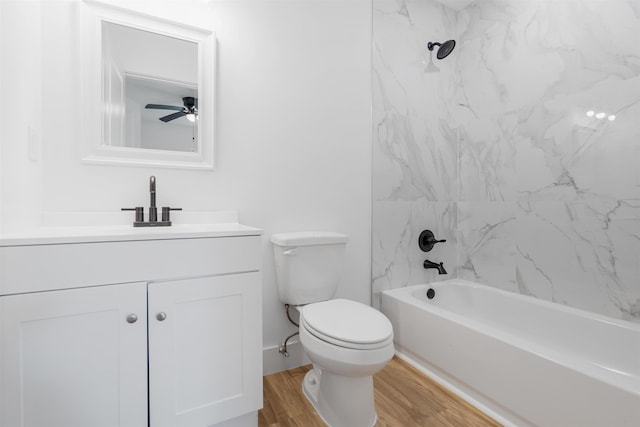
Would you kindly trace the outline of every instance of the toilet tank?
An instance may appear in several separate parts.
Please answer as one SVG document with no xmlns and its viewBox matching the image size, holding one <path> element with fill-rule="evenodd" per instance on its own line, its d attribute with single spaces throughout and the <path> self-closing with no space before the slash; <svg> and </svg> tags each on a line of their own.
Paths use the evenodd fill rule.
<svg viewBox="0 0 640 427">
<path fill-rule="evenodd" d="M 344 255 L 344 250 L 349 236 L 333 232 L 292 232 L 275 234 L 271 236 L 274 252 L 277 285 L 280 299 L 284 304 L 299 305 L 328 300 L 332 298 L 336 293 L 339 281 L 339 275 Z"/>
</svg>

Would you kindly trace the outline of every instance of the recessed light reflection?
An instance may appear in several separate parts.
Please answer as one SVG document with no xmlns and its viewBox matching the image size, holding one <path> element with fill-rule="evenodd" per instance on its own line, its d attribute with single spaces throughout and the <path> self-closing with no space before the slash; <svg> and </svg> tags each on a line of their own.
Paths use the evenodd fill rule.
<svg viewBox="0 0 640 427">
<path fill-rule="evenodd" d="M 615 114 L 602 111 L 596 112 L 598 110 L 589 110 L 585 112 L 585 115 L 590 118 L 594 118 L 600 120 L 606 119 L 611 122 L 616 120 L 617 116 Z"/>
</svg>

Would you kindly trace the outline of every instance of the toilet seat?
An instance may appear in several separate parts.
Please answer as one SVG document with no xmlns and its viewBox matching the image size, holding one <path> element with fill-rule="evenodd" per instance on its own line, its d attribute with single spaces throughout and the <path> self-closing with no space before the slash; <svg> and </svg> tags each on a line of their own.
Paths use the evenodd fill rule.
<svg viewBox="0 0 640 427">
<path fill-rule="evenodd" d="M 369 350 L 382 348 L 393 342 L 393 329 L 390 321 L 380 312 L 369 306 L 353 301 L 341 299 L 336 299 L 307 305 L 302 308 L 300 324 L 311 334 L 319 339 L 340 347 L 359 350 Z"/>
</svg>

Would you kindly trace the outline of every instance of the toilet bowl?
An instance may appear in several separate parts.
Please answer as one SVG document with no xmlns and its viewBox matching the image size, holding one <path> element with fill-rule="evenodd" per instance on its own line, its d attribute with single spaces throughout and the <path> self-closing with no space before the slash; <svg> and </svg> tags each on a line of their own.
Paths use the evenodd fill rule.
<svg viewBox="0 0 640 427">
<path fill-rule="evenodd" d="M 300 319 L 300 341 L 307 355 L 313 364 L 313 368 L 305 376 L 303 384 L 304 393 L 324 422 L 333 427 L 372 427 L 378 418 L 374 406 L 373 375 L 384 367 L 394 355 L 392 326 L 388 319 L 380 312 L 366 305 L 349 300 L 337 299 L 312 304 L 302 307 Z"/>
<path fill-rule="evenodd" d="M 296 307 L 300 313 L 299 331 L 302 348 L 313 363 L 313 368 L 305 376 L 302 387 L 305 395 L 321 418 L 331 427 L 373 427 L 377 418 L 374 404 L 373 375 L 384 367 L 394 355 L 392 323 L 379 311 L 365 304 L 343 299 L 332 299 L 337 291 L 340 267 L 348 237 L 344 234 L 332 232 L 292 232 L 272 235 L 278 292 L 289 317 L 289 307 Z M 283 346 L 286 357 L 286 343 L 295 333 L 285 339 Z"/>
</svg>

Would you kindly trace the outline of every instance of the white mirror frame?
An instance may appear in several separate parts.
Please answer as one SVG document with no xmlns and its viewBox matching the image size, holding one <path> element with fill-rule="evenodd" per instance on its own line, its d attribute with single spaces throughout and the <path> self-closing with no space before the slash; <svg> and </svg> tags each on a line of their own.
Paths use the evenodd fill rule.
<svg viewBox="0 0 640 427">
<path fill-rule="evenodd" d="M 186 25 L 105 4 L 95 0 L 79 1 L 80 33 L 82 42 L 80 63 L 82 85 L 80 105 L 82 106 L 82 161 L 86 163 L 101 164 L 162 167 L 212 170 L 214 166 L 214 76 L 216 53 L 215 33 L 211 30 Z M 196 43 L 198 47 L 198 152 L 181 152 L 103 145 L 103 111 L 102 22 L 109 22 L 184 40 Z"/>
</svg>

